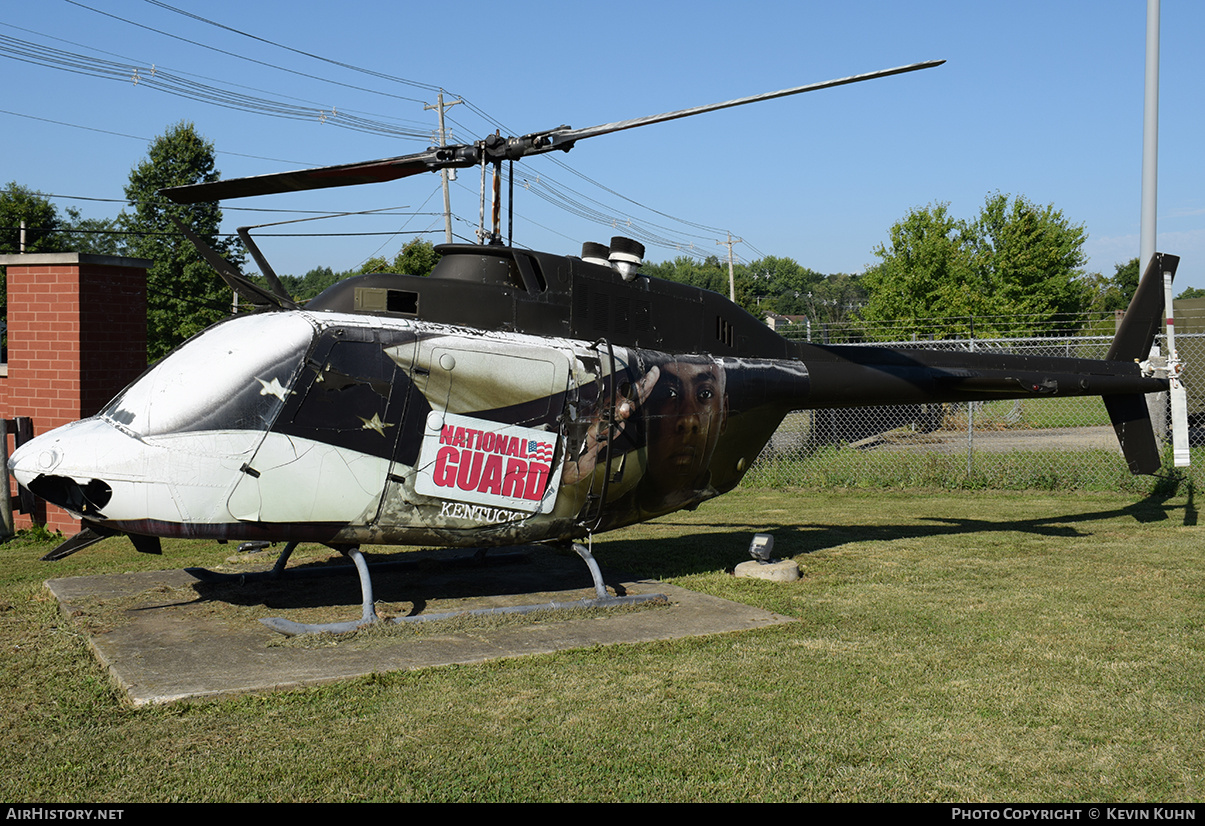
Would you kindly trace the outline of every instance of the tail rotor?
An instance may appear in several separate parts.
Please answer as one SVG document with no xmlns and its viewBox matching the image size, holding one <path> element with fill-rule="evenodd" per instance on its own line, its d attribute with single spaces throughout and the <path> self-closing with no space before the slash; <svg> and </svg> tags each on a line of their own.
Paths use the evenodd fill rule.
<svg viewBox="0 0 1205 826">
<path fill-rule="evenodd" d="M 1182 378 L 1183 364 L 1176 349 L 1172 292 L 1173 272 L 1166 271 L 1162 272 L 1165 302 L 1167 366 L 1169 386 L 1171 436 L 1173 448 L 1174 467 L 1190 467 L 1190 460 L 1187 415 L 1187 400 L 1186 391 Z"/>
</svg>

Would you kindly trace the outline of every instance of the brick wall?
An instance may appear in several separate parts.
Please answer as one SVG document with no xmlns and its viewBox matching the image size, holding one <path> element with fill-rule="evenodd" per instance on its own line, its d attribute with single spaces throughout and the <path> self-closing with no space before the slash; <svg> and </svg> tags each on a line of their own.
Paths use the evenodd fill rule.
<svg viewBox="0 0 1205 826">
<path fill-rule="evenodd" d="M 0 414 L 5 418 L 30 416 L 37 434 L 92 415 L 146 368 L 146 270 L 151 262 L 141 259 L 68 253 L 20 255 L 0 255 L 0 265 L 7 266 L 8 375 L 0 377 Z M 69 535 L 78 530 L 78 522 L 56 507 L 42 505 L 46 527 Z M 15 513 L 16 527 L 28 527 L 30 516 Z"/>
</svg>

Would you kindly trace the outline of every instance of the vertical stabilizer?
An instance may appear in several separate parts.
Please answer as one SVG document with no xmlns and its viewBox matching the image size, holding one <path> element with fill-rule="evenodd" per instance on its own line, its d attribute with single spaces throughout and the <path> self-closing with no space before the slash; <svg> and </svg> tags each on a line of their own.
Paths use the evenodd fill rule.
<svg viewBox="0 0 1205 826">
<path fill-rule="evenodd" d="M 1164 309 L 1163 274 L 1170 273 L 1173 278 L 1180 259 L 1174 255 L 1155 253 L 1141 279 L 1106 357 L 1109 361 L 1143 361 L 1147 359 L 1156 334 L 1165 322 Z"/>
<path fill-rule="evenodd" d="M 1179 262 L 1179 256 L 1155 253 L 1141 279 L 1106 357 L 1110 361 L 1145 361 L 1149 356 L 1156 335 L 1164 321 L 1164 274 L 1169 273 L 1173 277 Z M 1104 401 L 1124 455 L 1132 474 L 1155 474 L 1161 467 L 1161 459 L 1144 394 L 1106 395 Z"/>
</svg>

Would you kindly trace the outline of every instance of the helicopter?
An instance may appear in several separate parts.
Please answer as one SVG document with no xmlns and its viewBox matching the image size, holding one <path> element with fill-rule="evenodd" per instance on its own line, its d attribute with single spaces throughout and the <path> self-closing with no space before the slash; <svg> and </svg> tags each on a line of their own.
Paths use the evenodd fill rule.
<svg viewBox="0 0 1205 826">
<path fill-rule="evenodd" d="M 597 598 L 570 604 L 596 606 L 651 598 L 647 595 L 610 596 L 589 547 L 592 536 L 700 504 L 735 488 L 788 412 L 792 410 L 1070 396 L 1102 396 L 1132 473 L 1155 473 L 1162 463 L 1144 397 L 1169 390 L 1175 372 L 1149 359 L 1177 256 L 1154 255 L 1105 360 L 790 342 L 720 294 L 642 275 L 643 245 L 622 237 L 584 245 L 580 258 L 503 245 L 496 185 L 493 230 L 485 244 L 440 244 L 440 259 L 429 277 L 379 273 L 342 280 L 303 306 L 290 297 L 246 230 L 238 230 L 269 286 L 252 282 L 184 226 L 180 227 L 220 276 L 261 310 L 224 320 L 195 336 L 146 371 L 95 416 L 38 436 L 15 451 L 8 466 L 21 485 L 81 519 L 82 530 L 47 557 L 60 558 L 108 536 L 128 535 L 138 551 L 157 552 L 162 537 L 285 544 L 269 578 L 285 577 L 288 557 L 300 542 L 323 543 L 349 556 L 360 578 L 364 605 L 360 620 L 314 625 L 264 620 L 281 633 L 345 632 L 377 620 L 363 544 L 485 548 L 550 542 L 573 547 L 591 571 Z M 178 204 L 385 181 L 451 168 L 498 165 L 572 146 L 585 138 L 754 102 L 930 68 L 944 61 L 930 61 L 646 118 L 477 141 L 394 158 L 176 187 L 161 193 Z M 225 575 L 193 568 L 194 576 L 212 580 Z"/>
</svg>

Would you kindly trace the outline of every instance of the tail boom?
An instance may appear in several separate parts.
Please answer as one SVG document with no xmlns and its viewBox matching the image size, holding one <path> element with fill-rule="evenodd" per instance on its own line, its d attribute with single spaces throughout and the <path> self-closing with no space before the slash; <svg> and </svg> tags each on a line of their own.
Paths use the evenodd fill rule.
<svg viewBox="0 0 1205 826">
<path fill-rule="evenodd" d="M 829 346 L 795 343 L 792 355 L 806 365 L 808 377 L 806 397 L 793 400 L 795 409 L 843 408 L 886 405 L 984 401 L 1062 396 L 1102 396 L 1131 472 L 1150 474 L 1160 469 L 1160 456 L 1145 398 L 1147 394 L 1167 392 L 1170 381 L 1149 367 L 1149 356 L 1154 339 L 1164 319 L 1163 275 L 1174 272 L 1179 260 L 1175 255 L 1156 254 L 1148 267 L 1104 360 L 1023 356 L 1000 353 L 892 349 L 887 347 Z"/>
</svg>

